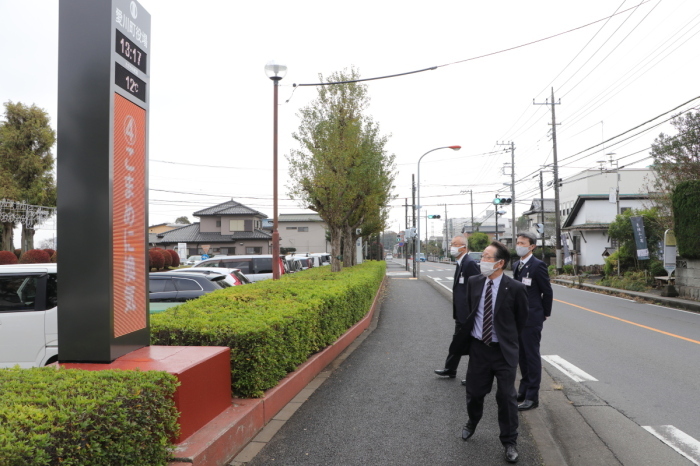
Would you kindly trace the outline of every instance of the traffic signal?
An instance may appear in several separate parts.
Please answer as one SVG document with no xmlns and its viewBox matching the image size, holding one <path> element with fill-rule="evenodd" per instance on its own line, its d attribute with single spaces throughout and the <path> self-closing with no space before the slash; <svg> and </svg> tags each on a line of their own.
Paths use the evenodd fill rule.
<svg viewBox="0 0 700 466">
<path fill-rule="evenodd" d="M 508 205 L 512 203 L 512 198 L 505 198 L 497 197 L 493 199 L 493 204 L 496 205 Z"/>
<path fill-rule="evenodd" d="M 442 217 L 439 215 L 428 215 L 428 219 L 439 219 Z"/>
</svg>

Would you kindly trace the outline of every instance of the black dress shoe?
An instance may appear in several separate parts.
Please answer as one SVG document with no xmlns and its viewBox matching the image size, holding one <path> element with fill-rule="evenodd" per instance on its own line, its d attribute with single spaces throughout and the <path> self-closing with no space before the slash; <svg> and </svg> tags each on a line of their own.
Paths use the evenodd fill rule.
<svg viewBox="0 0 700 466">
<path fill-rule="evenodd" d="M 525 395 L 523 394 L 518 394 L 516 400 L 518 403 L 522 403 L 525 399 Z"/>
<path fill-rule="evenodd" d="M 523 411 L 533 409 L 538 407 L 539 405 L 538 401 L 526 400 L 525 400 L 520 404 L 518 405 L 518 409 L 519 411 Z"/>
<path fill-rule="evenodd" d="M 505 458 L 508 463 L 515 463 L 518 461 L 519 455 L 517 449 L 515 445 L 506 445 L 505 448 Z"/>
<path fill-rule="evenodd" d="M 455 370 L 443 369 L 433 371 L 438 375 L 443 376 L 447 376 L 450 378 L 455 378 L 456 376 L 456 372 Z"/>
<path fill-rule="evenodd" d="M 466 386 L 466 381 L 467 383 L 466 379 L 464 379 L 461 381 L 461 385 Z"/>
<path fill-rule="evenodd" d="M 464 441 L 468 440 L 474 433 L 475 431 L 476 425 L 471 422 L 473 421 L 469 420 L 468 421 L 464 427 L 463 427 L 461 436 Z"/>
</svg>

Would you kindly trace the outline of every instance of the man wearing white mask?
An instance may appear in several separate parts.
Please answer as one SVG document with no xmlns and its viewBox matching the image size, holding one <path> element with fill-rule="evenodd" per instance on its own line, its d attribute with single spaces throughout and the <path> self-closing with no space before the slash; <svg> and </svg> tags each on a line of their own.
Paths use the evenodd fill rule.
<svg viewBox="0 0 700 466">
<path fill-rule="evenodd" d="M 527 320 L 528 307 L 526 286 L 504 274 L 503 270 L 510 259 L 510 253 L 503 244 L 495 241 L 485 249 L 480 262 L 480 275 L 469 278 L 467 286 L 467 298 L 468 318 L 461 330 L 467 334 L 469 360 L 466 381 L 466 395 L 468 420 L 462 431 L 462 439 L 466 441 L 473 436 L 482 417 L 485 396 L 491 392 L 494 377 L 497 383 L 496 398 L 498 408 L 498 422 L 500 430 L 500 440 L 505 449 L 505 458 L 508 463 L 518 462 L 517 440 L 519 423 L 515 384 L 519 350 L 519 336 Z"/>
<path fill-rule="evenodd" d="M 459 338 L 461 326 L 466 322 L 467 315 L 466 296 L 467 281 L 469 277 L 480 274 L 479 268 L 475 261 L 468 255 L 467 241 L 463 235 L 456 235 L 451 242 L 450 255 L 456 258 L 457 263 L 453 283 L 453 318 L 455 322 L 455 329 L 448 353 L 448 355 L 443 369 L 438 369 L 434 371 L 437 375 L 455 378 L 457 369 L 462 355 L 464 343 L 463 338 Z"/>
<path fill-rule="evenodd" d="M 541 332 L 543 328 L 543 323 L 551 314 L 553 299 L 553 293 L 546 264 L 532 255 L 536 245 L 536 238 L 534 234 L 527 232 L 517 233 L 516 252 L 521 259 L 513 265 L 513 278 L 527 286 L 529 309 L 527 323 L 520 336 L 519 349 L 519 361 L 521 376 L 518 392 L 518 409 L 522 411 L 537 408 L 539 404 L 539 393 L 542 369 L 540 351 Z"/>
</svg>

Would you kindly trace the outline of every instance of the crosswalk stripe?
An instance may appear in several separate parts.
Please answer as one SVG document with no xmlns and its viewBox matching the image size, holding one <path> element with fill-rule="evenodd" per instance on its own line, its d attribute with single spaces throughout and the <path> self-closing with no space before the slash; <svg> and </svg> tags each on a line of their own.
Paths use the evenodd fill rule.
<svg viewBox="0 0 700 466">
<path fill-rule="evenodd" d="M 660 426 L 641 426 L 646 430 L 695 464 L 700 466 L 700 442 L 682 431 L 671 425 L 664 425 Z"/>
<path fill-rule="evenodd" d="M 542 358 L 570 378 L 576 382 L 591 381 L 598 381 L 598 380 L 586 372 L 557 355 L 550 355 L 546 356 L 542 356 Z"/>
</svg>

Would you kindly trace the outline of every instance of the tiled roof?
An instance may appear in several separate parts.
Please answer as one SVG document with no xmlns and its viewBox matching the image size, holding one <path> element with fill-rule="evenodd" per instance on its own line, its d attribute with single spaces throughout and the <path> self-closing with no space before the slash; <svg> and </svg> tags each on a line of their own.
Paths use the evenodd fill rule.
<svg viewBox="0 0 700 466">
<path fill-rule="evenodd" d="M 178 229 L 159 234 L 158 243 L 176 243 L 181 242 L 200 243 L 204 242 L 207 243 L 228 242 L 242 240 L 260 239 L 261 240 L 270 240 L 272 236 L 268 233 L 258 229 L 250 232 L 238 231 L 228 235 L 223 235 L 218 232 L 200 232 L 200 223 L 195 223 Z"/>
<path fill-rule="evenodd" d="M 231 200 L 218 205 L 207 208 L 194 213 L 192 214 L 195 216 L 210 216 L 233 215 L 252 215 L 259 216 L 263 218 L 267 218 L 267 215 L 246 206 L 235 201 Z"/>
</svg>

